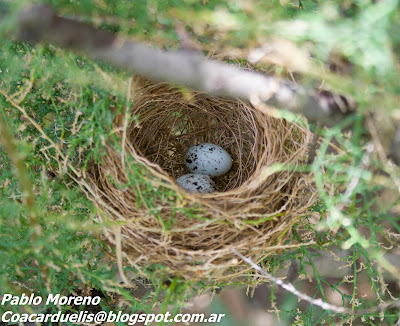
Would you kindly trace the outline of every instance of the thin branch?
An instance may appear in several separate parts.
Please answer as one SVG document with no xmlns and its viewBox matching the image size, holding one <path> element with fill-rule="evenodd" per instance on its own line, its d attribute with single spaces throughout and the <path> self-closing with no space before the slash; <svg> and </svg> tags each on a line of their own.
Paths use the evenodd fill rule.
<svg viewBox="0 0 400 326">
<path fill-rule="evenodd" d="M 295 295 L 299 298 L 312 304 L 320 307 L 325 310 L 329 310 L 338 313 L 343 313 L 347 310 L 343 307 L 336 306 L 323 301 L 320 299 L 315 299 L 297 290 L 292 284 L 283 282 L 283 281 L 275 277 L 266 271 L 256 264 L 250 259 L 242 255 L 234 249 L 231 249 L 231 251 L 252 267 L 254 269 L 277 285 L 281 287 L 287 291 Z"/>
<path fill-rule="evenodd" d="M 274 283 L 281 287 L 287 291 L 295 295 L 299 298 L 312 304 L 320 307 L 325 310 L 329 310 L 338 313 L 343 313 L 354 316 L 361 316 L 367 314 L 385 311 L 391 307 L 399 307 L 399 303 L 398 299 L 394 299 L 389 301 L 390 302 L 383 303 L 375 307 L 364 309 L 360 309 L 359 311 L 355 312 L 350 309 L 343 307 L 336 306 L 325 302 L 320 299 L 315 299 L 299 291 L 290 283 L 286 283 L 270 274 L 255 263 L 249 258 L 245 257 L 234 249 L 231 249 L 232 252 L 239 257 L 248 264 L 255 270 Z"/>
<path fill-rule="evenodd" d="M 248 100 L 255 97 L 284 109 L 303 114 L 312 122 L 320 121 L 323 125 L 332 126 L 350 112 L 343 112 L 343 105 L 338 105 L 324 94 L 313 91 L 308 91 L 296 84 L 259 73 L 242 69 L 236 66 L 213 60 L 208 60 L 201 54 L 191 51 L 175 51 L 167 52 L 151 48 L 146 45 L 122 38 L 103 30 L 95 28 L 88 24 L 71 19 L 57 16 L 49 6 L 41 5 L 29 5 L 20 12 L 19 19 L 19 39 L 33 43 L 41 42 L 51 44 L 56 44 L 63 48 L 81 52 L 96 60 L 101 60 L 121 68 L 146 77 L 158 82 L 166 82 L 183 86 L 215 95 L 226 96 Z"/>
<path fill-rule="evenodd" d="M 19 31 L 18 36 L 19 40 L 35 43 L 41 42 L 58 46 L 85 54 L 93 59 L 103 61 L 115 66 L 145 77 L 157 82 L 165 82 L 183 86 L 215 95 L 239 98 L 248 101 L 252 99 L 258 99 L 271 105 L 303 115 L 312 123 L 319 123 L 323 126 L 332 127 L 355 111 L 355 104 L 348 101 L 345 97 L 325 91 L 308 90 L 295 83 L 240 68 L 214 60 L 208 60 L 199 53 L 192 51 L 173 51 L 167 52 L 151 48 L 146 45 L 129 40 L 82 22 L 72 19 L 58 16 L 51 7 L 44 5 L 27 5 L 19 14 L 18 27 Z M 400 163 L 400 127 L 398 129 L 391 145 L 390 157 L 398 164 Z"/>
</svg>

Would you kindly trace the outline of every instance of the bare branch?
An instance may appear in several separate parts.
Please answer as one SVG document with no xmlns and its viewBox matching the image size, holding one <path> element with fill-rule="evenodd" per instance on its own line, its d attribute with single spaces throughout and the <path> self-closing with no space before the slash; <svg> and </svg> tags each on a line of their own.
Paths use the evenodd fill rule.
<svg viewBox="0 0 400 326">
<path fill-rule="evenodd" d="M 338 313 L 342 313 L 347 312 L 345 308 L 333 305 L 323 301 L 320 299 L 315 299 L 297 290 L 292 284 L 283 282 L 283 281 L 275 277 L 271 274 L 266 271 L 256 264 L 250 259 L 242 255 L 234 249 L 231 249 L 231 251 L 252 267 L 254 269 L 273 282 L 287 291 L 295 295 L 299 298 L 308 302 L 312 304 L 320 307 L 325 310 L 329 310 Z"/>
<path fill-rule="evenodd" d="M 115 35 L 84 23 L 58 16 L 53 11 L 50 7 L 42 5 L 30 5 L 21 11 L 19 18 L 19 39 L 34 43 L 41 42 L 55 44 L 61 47 L 85 53 L 93 59 L 104 61 L 137 74 L 142 75 L 155 81 L 161 81 L 184 86 L 211 94 L 248 100 L 255 97 L 288 110 L 303 114 L 312 122 L 320 121 L 325 125 L 332 126 L 349 112 L 343 112 L 339 106 L 330 103 L 325 96 L 321 96 L 314 91 L 308 92 L 300 86 L 268 76 L 214 60 L 206 60 L 201 54 L 191 51 L 182 51 L 168 52 L 154 49 L 142 44 L 123 39 Z"/>
<path fill-rule="evenodd" d="M 320 299 L 315 299 L 306 295 L 297 290 L 292 284 L 283 282 L 283 281 L 275 277 L 263 269 L 251 260 L 251 259 L 244 256 L 234 249 L 231 249 L 232 252 L 239 257 L 248 264 L 255 270 L 274 283 L 281 287 L 287 291 L 297 296 L 298 298 L 320 307 L 325 310 L 329 310 L 338 313 L 343 313 L 354 316 L 361 316 L 365 314 L 381 312 L 384 311 L 390 307 L 394 306 L 398 307 L 399 305 L 397 298 L 381 304 L 378 306 L 365 309 L 361 309 L 355 313 L 353 310 L 343 307 L 336 306 L 325 302 Z M 325 277 L 329 275 L 329 273 L 324 273 Z M 339 275 L 335 275 L 336 278 Z"/>
<path fill-rule="evenodd" d="M 354 111 L 355 105 L 347 101 L 345 97 L 322 91 L 308 90 L 294 83 L 244 69 L 214 60 L 208 60 L 198 53 L 193 51 L 174 51 L 168 52 L 155 49 L 94 27 L 88 24 L 71 19 L 57 16 L 51 7 L 43 5 L 28 5 L 19 13 L 19 32 L 17 37 L 21 40 L 36 43 L 40 42 L 57 45 L 63 48 L 83 53 L 96 60 L 101 60 L 115 66 L 157 81 L 180 85 L 211 94 L 236 98 L 240 98 L 244 100 L 258 99 L 281 109 L 285 109 L 303 115 L 311 122 L 325 126 L 332 127 Z M 395 135 L 390 154 L 396 163 L 400 163 L 400 138 Z"/>
</svg>

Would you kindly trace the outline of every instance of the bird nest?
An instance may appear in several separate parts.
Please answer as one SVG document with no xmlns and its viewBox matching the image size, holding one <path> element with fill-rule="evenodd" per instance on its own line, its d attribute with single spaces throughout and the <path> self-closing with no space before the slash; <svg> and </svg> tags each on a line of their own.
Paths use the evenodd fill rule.
<svg viewBox="0 0 400 326">
<path fill-rule="evenodd" d="M 129 263 L 138 268 L 160 263 L 169 273 L 187 278 L 206 279 L 213 281 L 230 281 L 234 278 L 248 275 L 251 269 L 234 255 L 232 248 L 258 262 L 280 248 L 289 237 L 293 224 L 298 221 L 317 200 L 317 193 L 311 173 L 296 172 L 296 168 L 305 162 L 312 136 L 308 129 L 282 119 L 272 117 L 262 110 L 241 101 L 214 97 L 198 92 L 190 92 L 164 84 L 157 84 L 134 76 L 131 89 L 132 109 L 114 119 L 115 127 L 119 134 L 119 144 L 106 144 L 106 153 L 100 164 L 90 164 L 88 176 L 94 200 L 115 223 L 106 224 L 105 235 Z M 195 194 L 187 192 L 176 184 L 175 179 L 188 172 L 184 162 L 184 156 L 190 146 L 204 142 L 216 144 L 228 151 L 233 161 L 232 168 L 226 175 L 216 178 L 217 191 L 210 194 Z"/>
</svg>

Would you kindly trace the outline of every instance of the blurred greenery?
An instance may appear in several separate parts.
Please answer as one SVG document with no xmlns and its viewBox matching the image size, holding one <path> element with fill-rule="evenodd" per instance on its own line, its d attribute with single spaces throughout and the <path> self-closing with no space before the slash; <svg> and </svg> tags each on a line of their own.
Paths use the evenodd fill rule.
<svg viewBox="0 0 400 326">
<path fill-rule="evenodd" d="M 60 14 L 76 18 L 156 47 L 172 50 L 181 48 L 177 25 L 183 25 L 190 40 L 206 54 L 221 54 L 244 61 L 249 52 L 275 38 L 290 40 L 308 55 L 312 65 L 305 71 L 292 71 L 286 66 L 263 61 L 255 67 L 279 77 L 291 77 L 306 85 L 323 87 L 354 99 L 358 104 L 358 113 L 332 129 L 310 126 L 321 135 L 321 147 L 313 164 L 305 168 L 314 172 L 321 200 L 287 241 L 304 242 L 304 232 L 316 241 L 316 245 L 285 251 L 268 259 L 265 263 L 273 272 L 286 268 L 288 262 L 299 261 L 299 275 L 306 276 L 306 267 L 311 267 L 316 284 L 315 297 L 327 298 L 324 291 L 328 288 L 340 296 L 344 305 L 359 309 L 371 308 L 391 299 L 383 278 L 383 270 L 393 271 L 383 255 L 389 246 L 399 246 L 387 229 L 400 233 L 399 219 L 390 209 L 399 204 L 398 197 L 376 210 L 376 193 L 384 188 L 383 184 L 372 182 L 376 175 L 387 174 L 391 180 L 398 178 L 397 170 L 389 169 L 378 157 L 372 156 L 367 166 L 364 159 L 369 138 L 364 125 L 366 114 L 378 110 L 389 116 L 399 110 L 400 79 L 399 66 L 400 40 L 400 10 L 398 0 L 287 1 L 234 0 L 230 1 L 214 0 L 135 0 L 42 0 L 38 2 L 52 5 Z M 116 279 L 116 265 L 111 263 L 114 251 L 101 241 L 102 226 L 98 221 L 99 210 L 83 193 L 72 177 L 71 166 L 85 169 L 90 158 L 100 163 L 104 152 L 104 144 L 118 142 L 112 127 L 113 118 L 129 104 L 126 98 L 129 74 L 100 62 L 94 62 L 82 55 L 64 51 L 54 46 L 32 45 L 14 41 L 16 12 L 28 1 L 2 1 L 0 8 L 6 15 L 0 22 L 0 35 L 3 39 L 0 50 L 0 113 L 11 128 L 16 144 L 16 150 L 25 162 L 26 170 L 33 181 L 39 215 L 40 237 L 33 237 L 37 227 L 29 224 L 20 186 L 6 152 L 0 146 L 0 249 L 3 266 L 0 279 L 0 292 L 17 294 L 31 291 L 45 297 L 50 293 L 101 293 L 103 310 L 117 307 L 129 312 L 152 311 L 158 301 L 164 310 L 172 304 L 177 312 L 188 297 L 210 289 L 210 285 L 162 277 L 163 266 L 153 265 L 144 270 L 155 290 L 140 300 Z M 299 310 L 297 301 L 289 294 L 281 313 L 282 320 L 299 325 L 317 325 L 324 319 L 327 324 L 361 322 L 378 326 L 381 316 L 387 325 L 395 324 L 398 311 L 389 307 L 380 316 L 378 312 L 367 312 L 355 318 L 344 314 L 339 316 L 312 306 Z M 345 251 L 348 255 L 340 260 L 354 268 L 351 293 L 344 293 L 341 286 L 349 284 L 348 277 L 336 282 L 319 274 L 319 267 L 312 262 L 322 252 Z M 4 94 L 17 101 L 58 147 L 59 153 L 7 98 Z M 364 298 L 358 290 L 357 275 L 365 272 L 374 294 Z M 158 193 L 150 184 L 143 197 L 151 208 L 153 196 L 160 196 L 173 201 L 174 193 Z M 131 181 L 146 183 L 138 163 L 129 158 L 132 169 Z M 333 139 L 342 150 L 335 154 L 329 153 L 328 146 Z M 344 68 L 330 69 L 334 57 Z M 125 273 L 139 273 L 133 268 L 124 266 Z M 337 191 L 328 191 L 324 184 L 332 184 Z M 321 216 L 318 223 L 312 222 L 313 215 Z M 350 194 L 345 190 L 357 181 Z M 70 165 L 59 165 L 67 157 Z M 277 300 L 272 289 L 270 300 Z M 70 312 L 77 307 L 63 307 Z M 49 307 L 49 311 L 57 311 L 58 307 Z M 72 131 L 79 124 L 79 132 Z M 392 295 L 398 296 L 398 287 Z"/>
</svg>

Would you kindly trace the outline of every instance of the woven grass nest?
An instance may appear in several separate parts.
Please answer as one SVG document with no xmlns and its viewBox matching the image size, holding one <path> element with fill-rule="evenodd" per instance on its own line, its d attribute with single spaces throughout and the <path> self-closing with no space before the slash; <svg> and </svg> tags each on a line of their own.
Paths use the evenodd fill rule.
<svg viewBox="0 0 400 326">
<path fill-rule="evenodd" d="M 132 106 L 129 115 L 136 115 L 138 120 L 128 119 L 122 115 L 115 120 L 115 126 L 119 131 L 122 140 L 118 148 L 114 145 L 106 145 L 106 154 L 99 165 L 92 164 L 88 172 L 89 183 L 96 194 L 93 198 L 113 220 L 118 221 L 119 228 L 107 227 L 104 234 L 110 243 L 117 246 L 129 263 L 138 268 L 155 263 L 164 265 L 168 273 L 186 278 L 228 282 L 238 277 L 249 275 L 252 269 L 234 255 L 232 248 L 258 262 L 277 250 L 289 235 L 291 228 L 317 199 L 317 195 L 312 174 L 289 171 L 272 172 L 271 167 L 276 163 L 294 167 L 306 161 L 312 136 L 310 131 L 295 124 L 274 117 L 242 101 L 219 98 L 196 92 L 186 92 L 165 84 L 156 84 L 138 77 L 133 77 L 131 90 Z M 184 156 L 189 147 L 202 142 L 217 144 L 229 152 L 234 162 L 229 173 L 216 179 L 217 191 L 211 194 L 191 194 L 179 187 L 174 180 L 181 175 L 188 173 L 184 163 Z M 133 179 L 128 177 L 128 172 L 137 176 Z"/>
</svg>

